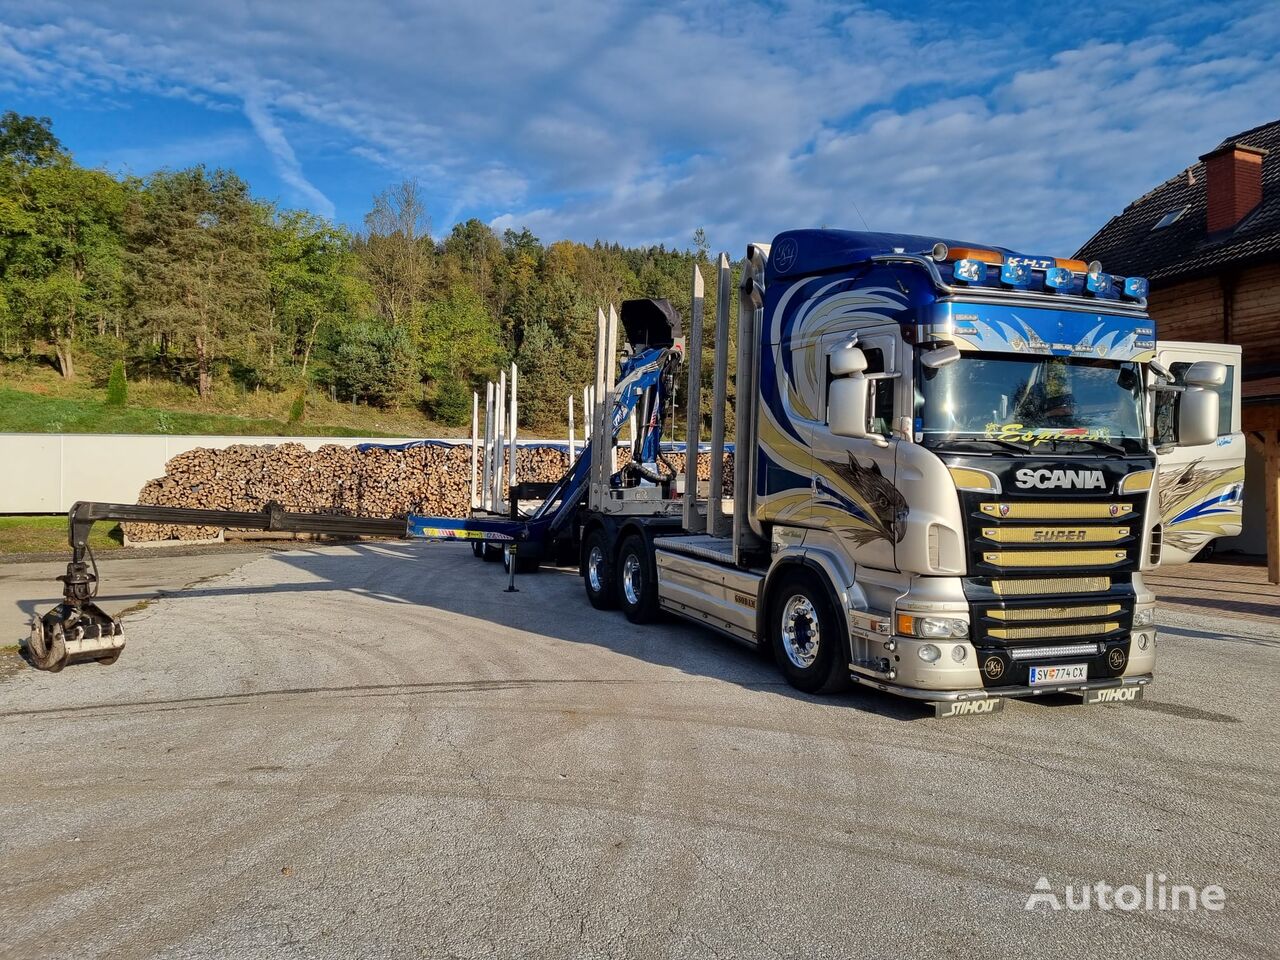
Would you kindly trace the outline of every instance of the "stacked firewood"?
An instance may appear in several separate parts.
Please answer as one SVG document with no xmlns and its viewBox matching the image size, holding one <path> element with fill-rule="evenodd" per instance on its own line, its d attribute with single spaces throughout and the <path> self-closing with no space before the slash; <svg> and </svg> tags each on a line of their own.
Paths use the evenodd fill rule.
<svg viewBox="0 0 1280 960">
<path fill-rule="evenodd" d="M 470 509 L 470 444 L 423 444 L 393 449 L 373 447 L 364 449 L 330 444 L 313 451 L 296 442 L 273 445 L 235 445 L 222 449 L 198 448 L 175 456 L 166 465 L 165 476 L 147 482 L 137 498 L 141 504 L 203 509 L 257 511 L 273 500 L 291 511 L 384 517 L 411 512 L 439 516 L 464 517 Z M 562 448 L 529 445 L 519 447 L 516 461 L 518 482 L 556 482 L 568 468 L 568 455 Z M 124 532 L 132 542 L 209 539 L 218 536 L 219 528 L 155 524 L 125 523 Z M 704 453 L 699 459 L 698 476 L 702 481 L 710 478 L 710 456 Z M 732 455 L 725 456 L 725 491 L 732 493 Z M 683 453 L 666 455 L 677 472 L 684 470 Z M 628 450 L 619 449 L 619 466 L 628 459 Z"/>
</svg>

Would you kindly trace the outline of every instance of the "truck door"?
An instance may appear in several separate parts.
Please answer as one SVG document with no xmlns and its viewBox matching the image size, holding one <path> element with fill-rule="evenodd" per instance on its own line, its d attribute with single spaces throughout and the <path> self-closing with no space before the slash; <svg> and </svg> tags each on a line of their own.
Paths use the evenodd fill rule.
<svg viewBox="0 0 1280 960">
<path fill-rule="evenodd" d="M 1153 433 L 1157 451 L 1157 503 L 1162 535 L 1161 565 L 1185 564 L 1217 537 L 1240 534 L 1246 445 L 1240 426 L 1240 346 L 1223 344 L 1161 342 L 1157 349 L 1157 359 L 1173 373 L 1175 385 L 1184 385 L 1184 376 L 1195 362 L 1205 360 L 1223 363 L 1228 370 L 1224 383 L 1215 388 L 1220 400 L 1218 436 L 1215 443 L 1196 446 L 1177 446 L 1176 427 L 1180 393 L 1160 392 L 1154 393 Z"/>
<path fill-rule="evenodd" d="M 854 561 L 882 569 L 895 569 L 895 547 L 903 536 L 906 502 L 895 486 L 896 437 L 893 433 L 895 419 L 908 414 L 909 398 L 899 395 L 905 390 L 902 369 L 903 346 L 898 324 L 890 323 L 825 335 L 820 342 L 820 361 L 826 374 L 818 422 L 812 425 L 813 480 L 810 524 L 836 533 L 850 550 Z M 870 381 L 866 438 L 839 437 L 830 431 L 829 400 L 832 379 L 829 365 L 831 352 L 848 343 L 852 335 L 866 358 L 865 378 Z"/>
</svg>

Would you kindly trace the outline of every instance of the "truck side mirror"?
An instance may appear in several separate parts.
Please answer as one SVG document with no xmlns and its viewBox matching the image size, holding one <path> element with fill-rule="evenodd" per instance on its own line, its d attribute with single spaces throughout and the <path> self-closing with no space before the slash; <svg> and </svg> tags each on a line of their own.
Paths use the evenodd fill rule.
<svg viewBox="0 0 1280 960">
<path fill-rule="evenodd" d="M 961 356 L 959 348 L 953 343 L 949 343 L 924 352 L 920 356 L 921 363 L 926 367 L 932 369 L 938 369 L 960 360 Z"/>
<path fill-rule="evenodd" d="M 1207 387 L 1214 388 L 1222 386 L 1226 381 L 1227 369 L 1225 364 L 1208 360 L 1194 362 L 1184 373 L 1183 380 L 1186 385 L 1196 387 Z"/>
<path fill-rule="evenodd" d="M 1177 442 L 1178 446 L 1200 446 L 1214 442 L 1217 437 L 1220 398 L 1216 391 L 1200 386 L 1188 385 L 1182 393 L 1179 404 Z M 1223 364 L 1210 364 L 1221 368 Z"/>
<path fill-rule="evenodd" d="M 867 434 L 867 419 L 870 382 L 860 372 L 849 376 L 836 379 L 830 385 L 828 399 L 828 424 L 833 435 L 849 438 L 865 438 Z"/>
<path fill-rule="evenodd" d="M 830 354 L 829 367 L 833 379 L 828 391 L 828 425 L 834 435 L 851 438 L 864 438 L 867 434 L 867 418 L 869 398 L 869 382 L 864 375 L 867 365 L 865 353 L 851 342 L 839 347 Z"/>
</svg>

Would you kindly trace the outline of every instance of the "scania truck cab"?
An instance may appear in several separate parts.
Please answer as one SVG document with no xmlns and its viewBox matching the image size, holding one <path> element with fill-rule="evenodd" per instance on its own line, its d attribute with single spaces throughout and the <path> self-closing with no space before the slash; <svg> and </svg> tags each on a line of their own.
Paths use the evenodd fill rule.
<svg viewBox="0 0 1280 960">
<path fill-rule="evenodd" d="M 938 704 L 939 713 L 989 712 L 1008 698 L 1074 691 L 1089 700 L 1135 698 L 1153 676 L 1156 649 L 1155 598 L 1142 577 L 1172 554 L 1185 561 L 1205 539 L 1238 531 L 1244 442 L 1238 435 L 1238 349 L 1160 344 L 1146 308 L 1147 281 L 1108 275 L 1101 265 L 911 235 L 800 229 L 748 249 L 739 290 L 735 488 L 731 506 L 712 489 L 704 509 L 689 483 L 682 531 L 665 524 L 645 535 L 643 519 L 597 516 L 596 545 L 628 543 L 631 556 L 609 556 L 608 571 L 632 571 L 614 590 L 627 615 L 642 621 L 661 608 L 754 644 L 771 646 L 781 671 L 794 686 L 816 693 L 853 682 Z M 690 365 L 700 369 L 696 315 Z M 699 389 L 696 373 L 689 381 L 691 411 Z"/>
</svg>

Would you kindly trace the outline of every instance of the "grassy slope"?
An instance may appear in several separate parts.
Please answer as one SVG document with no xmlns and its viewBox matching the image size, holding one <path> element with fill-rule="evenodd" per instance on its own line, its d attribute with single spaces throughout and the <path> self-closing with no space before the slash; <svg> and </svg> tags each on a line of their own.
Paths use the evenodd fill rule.
<svg viewBox="0 0 1280 960">
<path fill-rule="evenodd" d="M 334 402 L 320 392 L 309 393 L 305 420 L 296 424 L 288 423 L 289 408 L 295 393 L 249 392 L 221 383 L 210 400 L 202 402 L 189 387 L 166 382 L 137 381 L 129 385 L 129 403 L 123 407 L 107 407 L 104 388 L 90 374 L 65 382 L 51 369 L 14 364 L 0 364 L 0 432 L 102 433 L 353 436 L 419 437 L 432 436 L 461 436 L 464 431 L 434 423 L 413 408 L 391 411 Z"/>
<path fill-rule="evenodd" d="M 292 424 L 279 420 L 242 417 L 226 414 L 168 410 L 152 407 L 108 407 L 103 401 L 94 399 L 53 397 L 0 387 L 0 432 L 131 433 L 146 434 L 249 435 L 389 436 L 393 434 L 311 422 Z"/>
<path fill-rule="evenodd" d="M 0 554 L 59 552 L 70 550 L 67 542 L 68 524 L 66 515 L 50 516 L 0 516 Z M 95 552 L 117 549 L 123 545 L 119 525 L 110 526 L 100 523 L 93 526 L 90 537 L 90 544 Z"/>
</svg>

